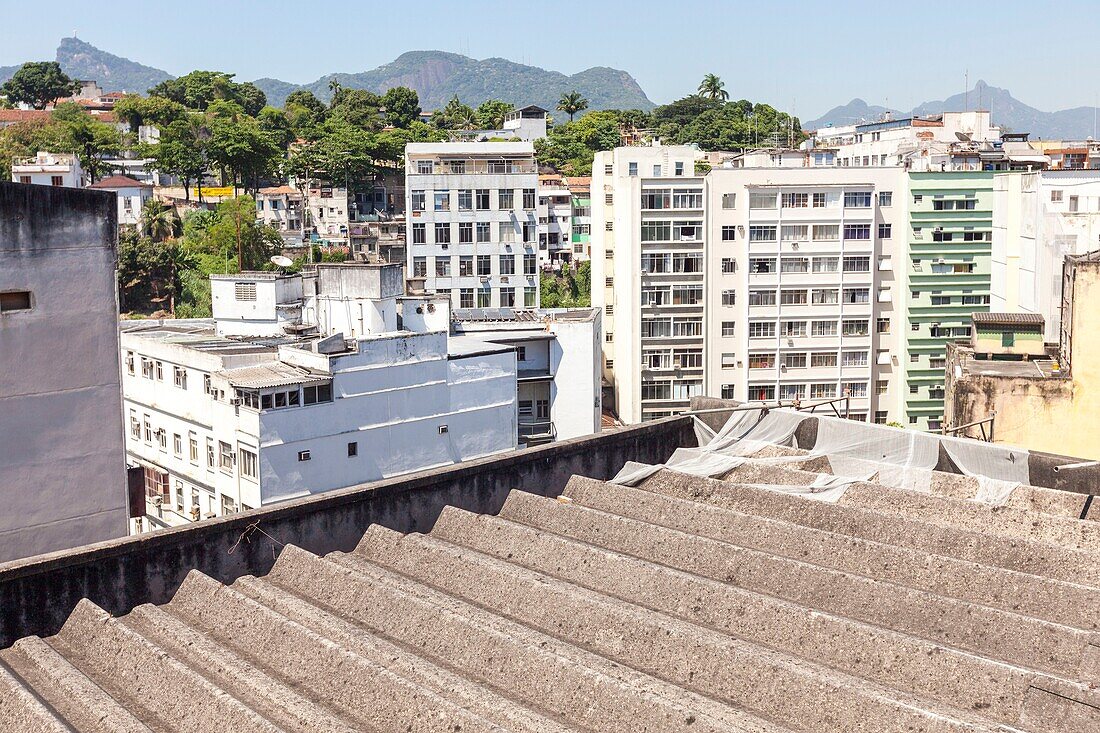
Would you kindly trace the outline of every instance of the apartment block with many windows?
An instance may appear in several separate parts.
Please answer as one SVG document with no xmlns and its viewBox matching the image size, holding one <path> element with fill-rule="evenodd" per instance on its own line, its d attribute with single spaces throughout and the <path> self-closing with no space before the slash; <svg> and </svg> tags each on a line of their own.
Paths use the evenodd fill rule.
<svg viewBox="0 0 1100 733">
<path fill-rule="evenodd" d="M 896 303 L 901 299 L 894 269 L 904 249 L 899 228 L 904 222 L 905 172 L 892 168 L 856 169 L 802 168 L 716 168 L 706 176 L 707 199 L 706 316 L 704 324 L 706 393 L 741 400 L 817 400 L 850 397 L 846 406 L 853 418 L 883 423 L 899 418 L 899 348 Z"/>
<path fill-rule="evenodd" d="M 407 274 L 411 290 L 448 295 L 456 308 L 492 307 L 531 308 L 539 306 L 539 270 L 538 174 L 531 142 L 466 142 L 407 145 L 405 155 L 407 228 Z"/>
<path fill-rule="evenodd" d="M 687 407 L 690 397 L 704 393 L 705 230 L 704 211 L 704 178 L 695 175 L 694 162 L 698 151 L 686 146 L 623 147 L 595 155 L 591 188 L 591 246 L 593 305 L 604 310 L 604 378 L 611 386 L 619 418 L 629 423 L 670 415 Z"/>
<path fill-rule="evenodd" d="M 906 311 L 906 364 L 905 426 L 917 429 L 938 431 L 942 426 L 947 341 L 970 339 L 972 312 L 990 310 L 990 260 L 993 220 L 993 171 L 948 171 L 935 173 L 913 172 L 908 173 L 908 262 L 904 264 L 907 286 L 904 294 Z"/>
</svg>

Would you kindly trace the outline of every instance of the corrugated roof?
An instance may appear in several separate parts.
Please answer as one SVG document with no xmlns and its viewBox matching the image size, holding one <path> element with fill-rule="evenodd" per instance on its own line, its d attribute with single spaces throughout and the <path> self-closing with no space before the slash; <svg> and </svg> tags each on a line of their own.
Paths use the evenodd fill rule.
<svg viewBox="0 0 1100 733">
<path fill-rule="evenodd" d="M 1044 325 L 1045 321 L 1042 315 L 1034 313 L 998 313 L 976 312 L 972 314 L 972 322 L 976 324 L 999 325 L 1036 325 L 1040 326 Z"/>
<path fill-rule="evenodd" d="M 305 383 L 322 379 L 328 378 L 328 375 L 316 373 L 306 369 L 281 362 L 271 362 L 263 364 L 227 370 L 220 372 L 233 386 L 248 389 L 255 389 Z"/>
</svg>

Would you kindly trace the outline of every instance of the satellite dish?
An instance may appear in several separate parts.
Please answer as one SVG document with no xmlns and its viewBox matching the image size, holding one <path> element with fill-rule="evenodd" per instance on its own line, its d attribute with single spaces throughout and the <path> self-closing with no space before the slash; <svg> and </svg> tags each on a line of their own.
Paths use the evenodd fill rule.
<svg viewBox="0 0 1100 733">
<path fill-rule="evenodd" d="M 270 261 L 276 266 L 285 268 L 293 266 L 293 260 L 285 256 L 279 255 L 275 255 L 270 258 Z"/>
<path fill-rule="evenodd" d="M 956 131 L 955 134 L 957 138 L 960 142 L 971 142 L 971 135 L 964 132 Z"/>
</svg>

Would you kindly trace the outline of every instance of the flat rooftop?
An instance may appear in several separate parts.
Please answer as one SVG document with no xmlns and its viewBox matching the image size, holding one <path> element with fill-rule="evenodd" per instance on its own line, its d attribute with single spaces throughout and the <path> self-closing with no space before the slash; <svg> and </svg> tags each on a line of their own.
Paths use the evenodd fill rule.
<svg viewBox="0 0 1100 733">
<path fill-rule="evenodd" d="M 1085 494 L 1039 485 L 1052 477 L 1050 458 L 1019 449 L 698 397 L 699 418 L 677 417 L 290 502 L 230 517 L 0 566 L 0 727 L 5 730 L 372 731 L 650 731 L 756 733 L 917 731 L 1050 733 L 1100 729 L 1094 638 L 1100 623 L 1100 529 Z M 959 464 L 989 472 L 963 475 Z"/>
</svg>

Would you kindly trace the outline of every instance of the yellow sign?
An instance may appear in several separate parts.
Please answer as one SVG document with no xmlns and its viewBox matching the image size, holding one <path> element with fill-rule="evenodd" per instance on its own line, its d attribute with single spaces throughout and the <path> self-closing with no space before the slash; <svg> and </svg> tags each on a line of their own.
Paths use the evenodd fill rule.
<svg viewBox="0 0 1100 733">
<path fill-rule="evenodd" d="M 223 187 L 201 187 L 201 197 L 233 197 L 233 186 L 225 186 Z M 196 198 L 200 196 L 198 187 L 192 187 L 192 195 Z"/>
</svg>

